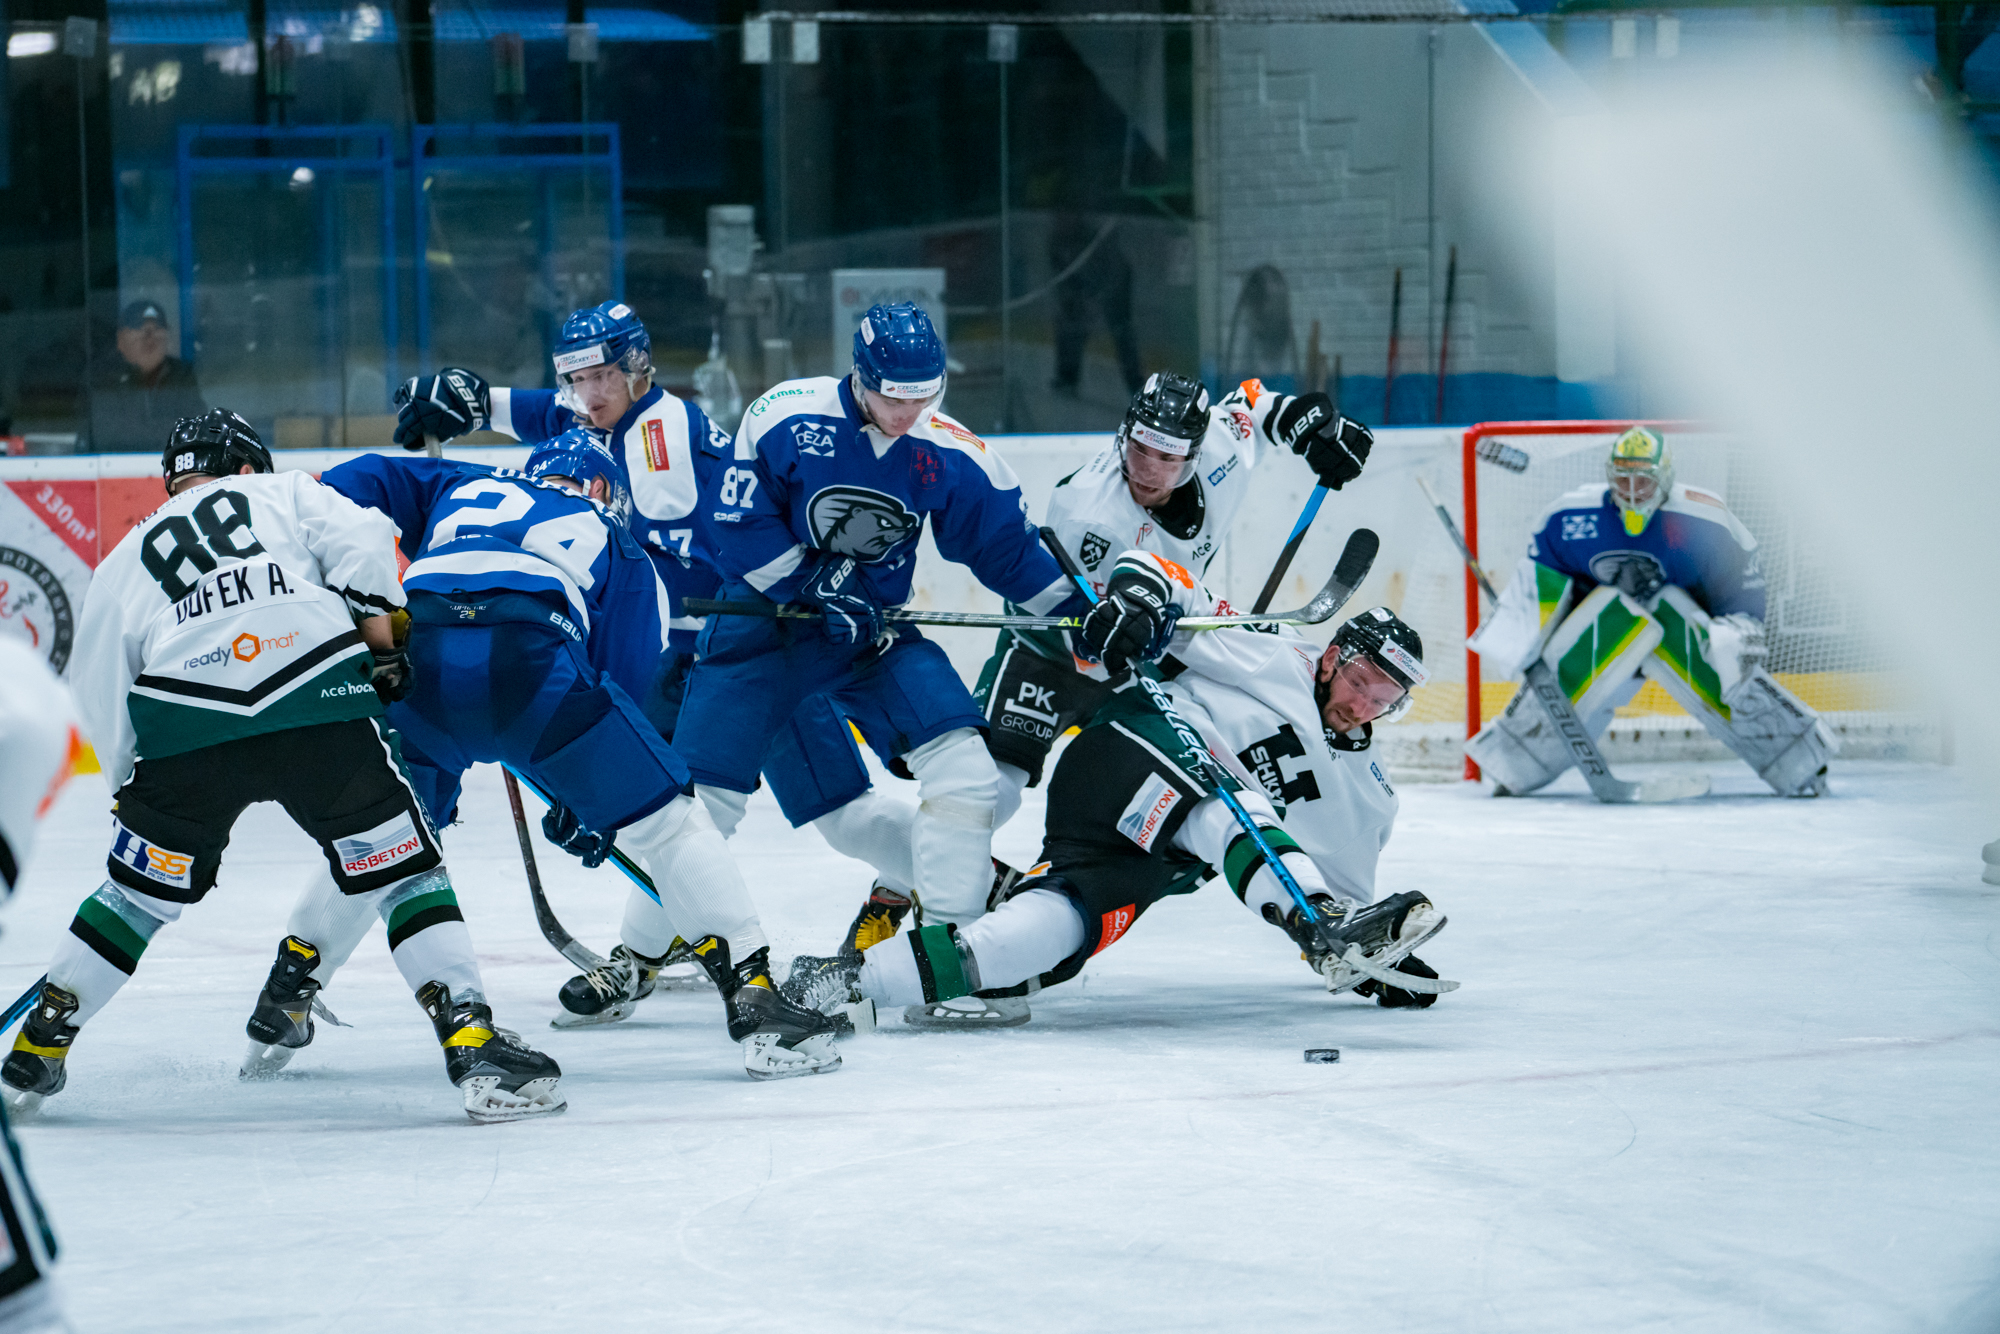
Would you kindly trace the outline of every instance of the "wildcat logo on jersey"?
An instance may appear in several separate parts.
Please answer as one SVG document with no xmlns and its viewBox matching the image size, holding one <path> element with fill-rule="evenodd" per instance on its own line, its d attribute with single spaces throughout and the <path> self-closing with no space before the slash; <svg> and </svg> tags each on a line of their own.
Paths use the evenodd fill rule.
<svg viewBox="0 0 2000 1334">
<path fill-rule="evenodd" d="M 1080 558 L 1087 569 L 1096 570 L 1109 551 L 1109 540 L 1096 533 L 1092 532 L 1086 534 L 1079 548 Z"/>
<path fill-rule="evenodd" d="M 1567 514 L 1562 516 L 1561 536 L 1564 541 L 1578 541 L 1595 540 L 1598 535 L 1597 515 L 1593 513 Z"/>
<path fill-rule="evenodd" d="M 897 546 L 916 537 L 921 529 L 921 517 L 909 510 L 903 502 L 883 492 L 857 486 L 837 485 L 823 488 L 812 497 L 807 508 L 808 527 L 818 548 L 864 562 L 877 562 Z"/>
<path fill-rule="evenodd" d="M 1180 792 L 1158 775 L 1153 773 L 1147 780 L 1121 814 L 1117 822 L 1118 830 L 1145 851 L 1149 851 L 1164 826 L 1168 816 L 1181 799 Z"/>
<path fill-rule="evenodd" d="M 835 437 L 830 427 L 816 421 L 800 421 L 789 427 L 799 453 L 820 457 L 833 457 L 835 453 Z"/>
<path fill-rule="evenodd" d="M 1649 553 L 1627 549 L 1601 552 L 1590 560 L 1590 575 L 1600 583 L 1614 587 L 1635 599 L 1643 601 L 1658 592 L 1667 582 L 1666 573 L 1660 561 Z"/>
<path fill-rule="evenodd" d="M 405 812 L 370 830 L 348 837 L 335 839 L 335 850 L 345 874 L 354 877 L 381 870 L 420 854 L 424 849 L 423 840 Z"/>
<path fill-rule="evenodd" d="M 111 859 L 129 867 L 149 880 L 182 890 L 192 889 L 193 855 L 170 851 L 151 844 L 125 826 L 114 815 L 114 843 L 110 853 Z"/>
<path fill-rule="evenodd" d="M 1248 440 L 1252 434 L 1253 424 L 1251 418 L 1245 413 L 1240 410 L 1232 409 L 1229 415 L 1229 424 L 1233 434 L 1240 440 Z"/>
</svg>

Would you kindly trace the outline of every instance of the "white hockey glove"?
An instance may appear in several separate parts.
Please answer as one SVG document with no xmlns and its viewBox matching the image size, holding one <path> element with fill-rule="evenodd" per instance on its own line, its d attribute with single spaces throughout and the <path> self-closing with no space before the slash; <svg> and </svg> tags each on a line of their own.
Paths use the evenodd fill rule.
<svg viewBox="0 0 2000 1334">
<path fill-rule="evenodd" d="M 1731 704 L 1739 689 L 1763 666 L 1767 656 L 1767 642 L 1763 623 L 1743 612 L 1712 619 L 1709 628 L 1709 659 L 1717 674 L 1723 701 Z"/>
</svg>

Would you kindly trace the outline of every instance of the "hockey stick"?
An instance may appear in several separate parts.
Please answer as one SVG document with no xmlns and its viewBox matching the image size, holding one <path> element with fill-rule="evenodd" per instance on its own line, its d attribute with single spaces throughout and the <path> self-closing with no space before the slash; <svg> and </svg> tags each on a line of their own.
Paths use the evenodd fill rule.
<svg viewBox="0 0 2000 1334">
<path fill-rule="evenodd" d="M 1257 824 L 1227 786 L 1233 781 L 1199 734 L 1180 717 L 1160 684 L 1136 671 L 1131 675 L 1190 753 L 1208 769 L 1215 796 L 1219 798 L 1298 907 L 1322 948 L 1358 973 L 1403 990 L 1439 994 L 1458 988 L 1458 983 L 1389 971 L 1369 962 L 1357 941 L 1343 949 Z M 1348 599 L 1365 576 L 1375 554 L 1374 533 L 1362 528 L 1352 536 L 1328 588 L 1341 584 L 1345 591 L 1326 615 L 1330 616 Z M 1084 575 L 1051 529 L 1040 529 L 1044 543 L 1087 600 L 1094 604 L 1099 601 Z M 1357 540 L 1365 535 L 1370 540 L 1358 562 L 1349 560 L 1356 555 Z"/>
<path fill-rule="evenodd" d="M 1314 488 L 1283 547 L 1269 576 L 1252 609 L 1252 614 L 1260 614 L 1266 611 L 1291 563 L 1329 492 L 1329 487 L 1319 485 Z"/>
<path fill-rule="evenodd" d="M 503 776 L 512 813 L 531 899 L 538 925 L 546 940 L 569 961 L 588 972 L 601 968 L 607 960 L 576 941 L 557 919 L 543 892 L 518 784 L 512 768 L 503 767 Z"/>
<path fill-rule="evenodd" d="M 3 1033 L 24 1016 L 26 1012 L 32 1008 L 42 988 L 50 980 L 46 973 L 0 1014 L 0 1033 Z"/>
<path fill-rule="evenodd" d="M 1266 625 L 1314 625 L 1329 619 L 1352 594 L 1354 586 L 1342 584 L 1343 574 L 1358 560 L 1364 575 L 1380 544 L 1377 535 L 1364 527 L 1351 534 L 1334 573 L 1326 585 L 1305 605 L 1291 611 L 1245 615 L 1223 615 L 1181 618 L 1179 628 L 1199 630 Z M 884 611 L 887 621 L 924 625 L 1011 629 L 1078 629 L 1082 624 L 1080 618 L 997 613 L 911 611 L 898 608 Z M 786 604 L 689 598 L 684 604 L 690 615 L 728 614 L 777 619 L 820 620 L 822 613 Z"/>
<path fill-rule="evenodd" d="M 1549 665 L 1538 655 L 1524 669 L 1525 682 L 1545 709 L 1597 799 L 1608 804 L 1653 804 L 1704 796 L 1710 789 L 1710 780 L 1704 775 L 1683 775 L 1637 781 L 1619 780 L 1612 772 Z M 1415 479 L 1490 603 L 1497 603 L 1498 595 L 1456 524 L 1425 478 L 1419 474 Z"/>
</svg>

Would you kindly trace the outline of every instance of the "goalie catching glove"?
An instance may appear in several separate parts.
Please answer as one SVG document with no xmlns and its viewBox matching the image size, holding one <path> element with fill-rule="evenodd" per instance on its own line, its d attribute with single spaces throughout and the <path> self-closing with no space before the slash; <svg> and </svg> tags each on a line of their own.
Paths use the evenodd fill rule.
<svg viewBox="0 0 2000 1334">
<path fill-rule="evenodd" d="M 399 413 L 393 439 L 407 451 L 425 450 L 427 438 L 443 442 L 490 425 L 491 401 L 489 384 L 474 372 L 461 368 L 446 368 L 437 374 L 410 378 L 399 389 L 394 399 Z"/>
<path fill-rule="evenodd" d="M 1182 611 L 1173 600 L 1170 577 L 1157 558 L 1136 550 L 1121 556 L 1108 580 L 1104 597 L 1089 610 L 1075 634 L 1075 654 L 1088 662 L 1099 662 L 1111 677 L 1121 676 L 1137 661 L 1155 661 L 1165 654 Z"/>
<path fill-rule="evenodd" d="M 1374 437 L 1368 427 L 1339 415 L 1326 393 L 1311 393 L 1296 397 L 1279 411 L 1271 426 L 1278 440 L 1306 459 L 1322 486 L 1335 490 L 1360 476 L 1372 447 Z"/>
</svg>

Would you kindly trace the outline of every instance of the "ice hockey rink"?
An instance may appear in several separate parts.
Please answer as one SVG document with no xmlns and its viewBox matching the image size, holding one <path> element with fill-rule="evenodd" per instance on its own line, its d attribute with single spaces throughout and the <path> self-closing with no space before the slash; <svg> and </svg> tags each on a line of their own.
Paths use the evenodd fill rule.
<svg viewBox="0 0 2000 1334">
<path fill-rule="evenodd" d="M 1466 783 L 1406 785 L 1380 888 L 1425 890 L 1451 918 L 1423 955 L 1464 988 L 1417 1014 L 1326 995 L 1283 938 L 1215 885 L 1156 909 L 1073 983 L 1035 998 L 1032 1024 L 1007 1032 L 920 1034 L 893 1023 L 848 1043 L 834 1075 L 761 1084 L 745 1079 L 712 990 L 658 994 L 625 1025 L 560 1033 L 547 1026 L 568 967 L 537 934 L 496 769 L 475 769 L 447 850 L 499 1017 L 560 1059 L 570 1110 L 545 1122 L 471 1126 L 377 928 L 324 998 L 351 1028 L 327 1028 L 275 1083 L 238 1082 L 244 1023 L 313 847 L 269 805 L 239 823 L 216 892 L 156 939 L 135 979 L 76 1043 L 69 1085 L 20 1136 L 64 1246 L 60 1276 L 78 1330 L 795 1329 L 1977 1330 L 2000 1325 L 2000 1021 L 1995 889 L 1980 883 L 1979 846 L 2000 830 L 1958 768 L 1867 761 L 1837 766 L 1829 799 L 1779 801 L 1741 765 L 1714 764 L 1715 794 L 1680 806 L 1600 807 L 1573 772 L 1542 798 L 1495 801 Z M 869 880 L 760 795 L 734 843 L 782 957 L 831 947 Z M 81 776 L 54 810 L 0 942 L 0 979 L 11 994 L 35 980 L 79 899 L 101 880 L 107 798 L 100 778 Z M 599 950 L 612 944 L 624 883 L 541 844 L 541 865 L 559 915 Z M 997 844 L 1016 863 L 1032 858 L 1043 811 L 1037 791 Z M 1305 1065 L 1303 1048 L 1339 1047 L 1338 1065 Z"/>
</svg>

